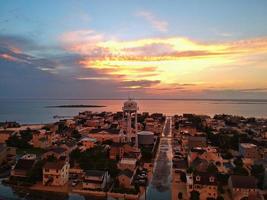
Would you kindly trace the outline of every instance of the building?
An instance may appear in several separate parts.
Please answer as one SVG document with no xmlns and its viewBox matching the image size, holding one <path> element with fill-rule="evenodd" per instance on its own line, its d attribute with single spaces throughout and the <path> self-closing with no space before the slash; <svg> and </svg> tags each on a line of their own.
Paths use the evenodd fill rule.
<svg viewBox="0 0 267 200">
<path fill-rule="evenodd" d="M 137 146 L 136 138 L 137 128 L 137 116 L 138 106 L 136 102 L 130 99 L 128 101 L 124 102 L 124 104 L 122 108 L 123 112 L 123 118 L 126 120 L 127 124 L 126 131 L 127 135 L 127 139 L 130 141 L 132 141 L 132 139 L 136 139 L 135 140 Z M 134 134 L 132 133 L 132 129 L 134 129 Z M 134 122 L 132 122 L 132 118 L 134 118 Z"/>
<path fill-rule="evenodd" d="M 206 137 L 196 136 L 189 136 L 188 141 L 188 150 L 190 150 L 195 147 L 206 147 L 207 144 Z"/>
<path fill-rule="evenodd" d="M 43 167 L 43 185 L 61 186 L 65 185 L 68 181 L 69 177 L 69 170 L 70 166 L 68 162 L 64 161 L 57 161 L 53 162 L 47 162 Z"/>
<path fill-rule="evenodd" d="M 121 172 L 118 174 L 118 178 L 120 186 L 124 188 L 131 188 L 133 187 L 132 183 L 134 175 L 134 171 L 133 173 L 131 170 L 126 169 L 126 170 L 119 171 Z"/>
<path fill-rule="evenodd" d="M 246 199 L 244 198 L 253 199 L 257 199 L 255 198 L 257 195 L 257 180 L 255 177 L 251 176 L 245 176 L 233 175 L 229 177 L 228 181 L 228 185 L 233 199 L 237 200 Z"/>
<path fill-rule="evenodd" d="M 44 148 L 44 149 L 49 147 L 52 146 L 53 143 L 56 142 L 56 136 L 54 132 L 48 131 L 42 129 L 42 130 L 37 131 L 33 132 L 32 143 L 33 147 L 40 148 Z"/>
<path fill-rule="evenodd" d="M 110 148 L 109 154 L 109 158 L 113 160 L 120 159 L 122 158 L 124 154 L 124 150 L 123 145 L 122 143 L 113 143 Z"/>
<path fill-rule="evenodd" d="M 68 153 L 67 149 L 60 147 L 53 147 L 49 149 L 42 155 L 43 160 L 44 159 L 46 159 L 51 156 L 56 157 L 54 158 L 59 159 L 63 157 L 68 157 Z"/>
<path fill-rule="evenodd" d="M 0 133 L 0 143 L 5 143 L 9 138 L 11 136 L 14 134 L 15 134 L 15 132 L 11 130 L 1 130 Z"/>
<path fill-rule="evenodd" d="M 121 170 L 125 170 L 127 169 L 133 171 L 135 170 L 137 162 L 137 159 L 133 158 L 122 158 L 118 164 L 118 168 Z"/>
<path fill-rule="evenodd" d="M 239 146 L 239 151 L 240 155 L 244 157 L 245 158 L 253 159 L 257 159 L 258 157 L 258 155 L 257 146 L 253 144 L 249 143 L 240 143 Z"/>
<path fill-rule="evenodd" d="M 9 163 L 10 164 L 15 161 L 16 151 L 16 149 L 12 147 L 7 147 L 5 143 L 0 143 L 0 165 L 2 165 L 6 163 Z"/>
<path fill-rule="evenodd" d="M 83 189 L 95 190 L 99 189 L 104 190 L 109 182 L 110 181 L 110 177 L 107 171 L 95 170 L 86 170 L 85 173 L 84 178 L 82 184 Z"/>
<path fill-rule="evenodd" d="M 85 137 L 83 138 L 79 141 L 79 148 L 84 151 L 85 150 L 93 148 L 96 144 L 97 140 L 95 138 Z"/>
<path fill-rule="evenodd" d="M 216 199 L 218 195 L 217 190 L 218 182 L 215 174 L 211 174 L 206 172 L 196 172 L 193 174 L 187 174 L 187 192 L 189 197 L 192 191 L 198 191 L 200 195 L 200 199 L 204 199 L 211 198 Z"/>
<path fill-rule="evenodd" d="M 11 171 L 11 176 L 15 177 L 19 177 L 24 178 L 28 177 L 28 172 L 33 169 L 34 165 L 35 165 L 36 161 L 35 159 L 19 159 L 12 170 Z"/>
<path fill-rule="evenodd" d="M 98 129 L 93 129 L 89 132 L 88 137 L 93 138 L 94 138 L 99 142 L 101 142 L 109 140 L 116 143 L 124 142 L 125 140 L 125 135 L 123 134 L 123 130 L 118 129 L 100 128 L 101 129 L 96 128 Z"/>
</svg>

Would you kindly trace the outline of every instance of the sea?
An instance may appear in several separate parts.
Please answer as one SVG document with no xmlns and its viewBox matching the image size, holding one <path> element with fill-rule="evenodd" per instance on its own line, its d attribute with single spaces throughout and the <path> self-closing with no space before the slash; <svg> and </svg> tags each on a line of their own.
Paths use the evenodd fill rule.
<svg viewBox="0 0 267 200">
<path fill-rule="evenodd" d="M 106 99 L 97 100 L 87 99 L 0 99 L 0 121 L 15 121 L 24 124 L 30 124 L 51 123 L 59 120 L 59 118 L 55 118 L 55 116 L 69 118 L 76 115 L 80 112 L 88 110 L 90 111 L 99 112 L 105 111 L 112 112 L 122 111 L 122 107 L 125 100 L 121 99 L 112 100 Z M 226 114 L 239 115 L 247 117 L 267 117 L 267 100 L 233 100 L 217 99 L 213 100 L 207 99 L 170 99 L 166 100 L 146 99 L 139 100 L 135 100 L 138 104 L 139 112 L 159 113 L 163 113 L 168 116 L 171 116 L 177 114 L 192 113 L 208 115 L 212 116 L 216 114 Z M 57 106 L 61 106 L 63 105 L 93 105 L 106 106 L 104 107 L 92 107 L 88 108 L 68 107 L 54 107 Z"/>
</svg>

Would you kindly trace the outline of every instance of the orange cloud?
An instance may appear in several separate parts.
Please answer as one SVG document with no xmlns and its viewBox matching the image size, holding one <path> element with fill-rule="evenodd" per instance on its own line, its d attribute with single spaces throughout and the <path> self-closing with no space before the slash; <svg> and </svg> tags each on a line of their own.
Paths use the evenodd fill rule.
<svg viewBox="0 0 267 200">
<path fill-rule="evenodd" d="M 107 39 L 102 35 L 92 31 L 84 32 L 76 32 L 71 34 L 67 34 L 63 37 L 67 45 L 67 49 L 83 55 L 83 59 L 79 63 L 86 68 L 90 68 L 97 70 L 115 80 L 119 78 L 120 81 L 140 81 L 144 80 L 151 81 L 155 81 L 159 80 L 160 82 L 155 89 L 163 91 L 169 89 L 181 89 L 181 86 L 175 86 L 176 82 L 193 83 L 195 87 L 186 87 L 194 90 L 198 90 L 209 87 L 215 84 L 219 87 L 238 86 L 244 86 L 246 80 L 228 80 L 229 73 L 225 70 L 227 66 L 234 66 L 241 63 L 245 66 L 248 63 L 244 63 L 245 58 L 259 57 L 263 58 L 267 56 L 267 38 L 262 38 L 221 43 L 211 42 L 202 42 L 191 40 L 187 38 L 178 37 L 160 38 L 149 38 L 137 40 L 127 40 L 127 41 Z M 202 78 L 214 73 L 210 70 L 217 70 L 220 75 L 220 79 L 224 79 L 224 82 L 217 83 L 206 78 Z M 260 59 L 251 59 L 256 60 L 256 64 L 260 62 Z M 79 34 L 87 36 L 83 37 L 78 37 Z"/>
<path fill-rule="evenodd" d="M 168 30 L 168 22 L 158 19 L 153 13 L 146 11 L 141 11 L 137 13 L 137 16 L 143 17 L 146 20 L 156 29 L 159 31 L 163 32 L 167 32 Z"/>
</svg>

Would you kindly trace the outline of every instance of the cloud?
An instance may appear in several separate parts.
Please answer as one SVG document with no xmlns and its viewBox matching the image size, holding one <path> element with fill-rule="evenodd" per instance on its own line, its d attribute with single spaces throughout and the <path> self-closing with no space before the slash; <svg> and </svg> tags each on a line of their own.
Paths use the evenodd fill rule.
<svg viewBox="0 0 267 200">
<path fill-rule="evenodd" d="M 160 81 L 158 80 L 151 81 L 147 80 L 140 80 L 138 81 L 125 81 L 121 82 L 122 88 L 137 89 L 137 88 L 139 89 L 143 88 L 141 89 L 147 88 L 154 87 L 159 84 L 160 84 Z"/>
<path fill-rule="evenodd" d="M 140 17 L 142 17 L 147 21 L 156 29 L 161 32 L 167 32 L 168 30 L 168 22 L 158 19 L 154 14 L 148 11 L 141 11 L 136 14 L 136 15 Z"/>
</svg>

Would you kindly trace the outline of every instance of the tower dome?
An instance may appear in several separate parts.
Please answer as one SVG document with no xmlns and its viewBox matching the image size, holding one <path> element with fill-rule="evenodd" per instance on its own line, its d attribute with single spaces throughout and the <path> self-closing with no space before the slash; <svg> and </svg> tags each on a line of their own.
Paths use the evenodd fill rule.
<svg viewBox="0 0 267 200">
<path fill-rule="evenodd" d="M 124 103 L 123 107 L 123 111 L 137 111 L 138 109 L 138 107 L 137 102 L 136 102 L 133 100 L 130 99 L 125 102 Z"/>
</svg>

